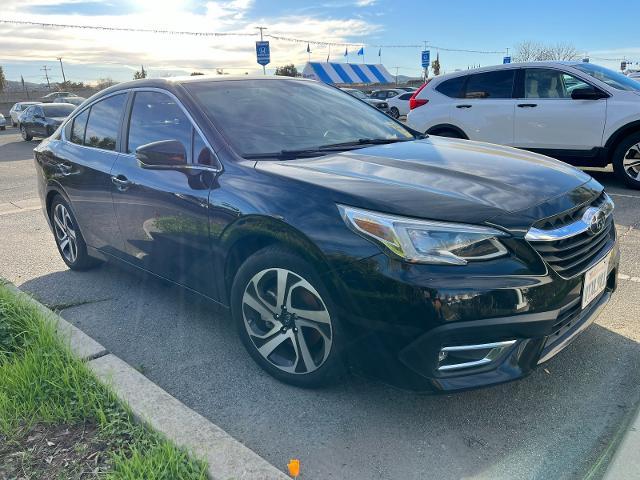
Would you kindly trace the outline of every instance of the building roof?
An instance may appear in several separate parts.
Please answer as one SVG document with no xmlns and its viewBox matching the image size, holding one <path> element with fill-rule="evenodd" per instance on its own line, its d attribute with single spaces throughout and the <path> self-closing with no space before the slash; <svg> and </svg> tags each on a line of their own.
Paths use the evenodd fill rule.
<svg viewBox="0 0 640 480">
<path fill-rule="evenodd" d="M 384 66 L 380 64 L 331 63 L 323 62 L 308 62 L 303 70 L 303 77 L 317 80 L 331 84 L 366 84 L 393 83 L 394 79 Z"/>
</svg>

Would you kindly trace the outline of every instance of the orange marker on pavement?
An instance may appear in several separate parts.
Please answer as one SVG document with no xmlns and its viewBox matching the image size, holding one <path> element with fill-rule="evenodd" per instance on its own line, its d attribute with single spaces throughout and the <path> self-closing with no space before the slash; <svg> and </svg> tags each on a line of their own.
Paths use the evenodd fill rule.
<svg viewBox="0 0 640 480">
<path fill-rule="evenodd" d="M 287 464 L 289 473 L 293 478 L 297 478 L 299 476 L 300 472 L 300 461 L 297 459 L 290 459 L 289 463 Z"/>
</svg>

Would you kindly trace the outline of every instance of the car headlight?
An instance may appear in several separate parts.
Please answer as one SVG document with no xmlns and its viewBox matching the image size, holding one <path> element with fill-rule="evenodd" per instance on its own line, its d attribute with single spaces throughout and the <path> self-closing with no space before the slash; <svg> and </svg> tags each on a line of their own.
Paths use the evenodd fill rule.
<svg viewBox="0 0 640 480">
<path fill-rule="evenodd" d="M 360 235 L 380 245 L 387 251 L 409 262 L 437 264 L 464 265 L 471 261 L 487 260 L 507 255 L 507 250 L 498 239 L 509 234 L 493 228 L 471 225 L 421 220 L 380 213 L 342 205 L 337 205 L 340 213 L 347 226 Z"/>
</svg>

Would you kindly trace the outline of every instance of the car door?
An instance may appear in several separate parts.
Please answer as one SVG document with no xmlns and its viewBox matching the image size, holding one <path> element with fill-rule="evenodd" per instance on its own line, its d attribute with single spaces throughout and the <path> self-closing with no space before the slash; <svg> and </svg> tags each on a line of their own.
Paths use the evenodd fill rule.
<svg viewBox="0 0 640 480">
<path fill-rule="evenodd" d="M 118 150 L 120 139 L 119 133 L 128 94 L 123 92 L 102 99 L 84 109 L 66 123 L 62 140 L 52 140 L 51 150 L 55 153 L 52 162 L 52 167 L 58 180 L 67 194 L 84 237 L 87 244 L 105 253 L 117 256 L 125 249 L 116 221 L 112 200 L 111 170 L 119 155 Z"/>
<path fill-rule="evenodd" d="M 135 92 L 130 107 L 127 140 L 123 147 L 123 154 L 119 157 L 112 173 L 114 183 L 113 200 L 119 227 L 126 245 L 128 261 L 141 268 L 210 296 L 216 295 L 214 282 L 211 273 L 208 215 L 208 199 L 210 187 L 215 178 L 213 153 L 176 98 L 167 92 L 159 91 L 140 90 Z M 187 153 L 184 168 L 160 169 L 142 168 L 142 164 L 136 159 L 135 152 L 138 147 L 162 140 L 176 140 L 182 143 Z"/>
<path fill-rule="evenodd" d="M 396 100 L 395 104 L 399 111 L 400 115 L 407 115 L 409 112 L 409 101 L 412 96 L 412 93 L 404 93 L 394 98 L 398 100 Z"/>
<path fill-rule="evenodd" d="M 592 86 L 583 80 L 559 69 L 534 67 L 523 69 L 519 98 L 516 103 L 514 134 L 514 146 L 531 149 L 574 150 L 589 150 L 601 146 L 606 116 L 606 99 L 590 100 L 572 100 L 571 90 Z"/>
<path fill-rule="evenodd" d="M 41 137 L 46 137 L 48 133 L 46 127 L 47 127 L 44 109 L 40 106 L 35 106 L 31 122 L 31 131 L 33 135 Z"/>
<path fill-rule="evenodd" d="M 515 99 L 513 97 L 513 89 L 515 78 L 515 69 L 502 69 L 493 71 L 473 74 L 467 77 L 464 89 L 461 98 L 454 98 L 450 105 L 451 117 L 454 124 L 463 130 L 469 139 L 507 145 L 513 145 Z"/>
<path fill-rule="evenodd" d="M 24 128 L 29 135 L 33 134 L 34 130 L 34 121 L 35 121 L 34 117 L 36 109 L 36 106 L 30 106 L 20 114 L 20 126 Z"/>
</svg>

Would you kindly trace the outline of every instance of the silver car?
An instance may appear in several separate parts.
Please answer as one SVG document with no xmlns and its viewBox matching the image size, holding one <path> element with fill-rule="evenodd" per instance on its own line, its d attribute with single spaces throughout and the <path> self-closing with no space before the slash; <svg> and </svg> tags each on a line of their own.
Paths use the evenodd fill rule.
<svg viewBox="0 0 640 480">
<path fill-rule="evenodd" d="M 33 102 L 29 101 L 27 102 L 19 102 L 13 105 L 10 110 L 10 115 L 12 126 L 17 127 L 19 124 L 19 117 L 22 113 L 25 110 L 31 105 L 37 104 L 41 102 Z"/>
<path fill-rule="evenodd" d="M 0 130 L 6 130 L 6 120 L 3 114 L 1 112 L 0 114 Z"/>
</svg>

